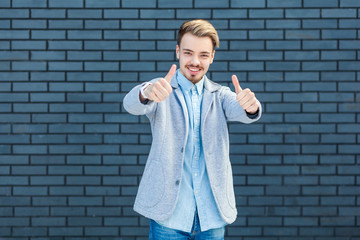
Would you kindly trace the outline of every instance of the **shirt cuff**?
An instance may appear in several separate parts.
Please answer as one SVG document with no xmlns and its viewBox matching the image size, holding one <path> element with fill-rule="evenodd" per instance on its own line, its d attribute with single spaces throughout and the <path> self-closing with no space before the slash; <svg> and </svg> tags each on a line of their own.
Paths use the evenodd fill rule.
<svg viewBox="0 0 360 240">
<path fill-rule="evenodd" d="M 247 112 L 246 111 L 247 116 L 251 119 L 254 119 L 258 117 L 259 113 L 259 108 L 258 111 L 256 113 L 252 114 L 251 114 Z"/>
</svg>

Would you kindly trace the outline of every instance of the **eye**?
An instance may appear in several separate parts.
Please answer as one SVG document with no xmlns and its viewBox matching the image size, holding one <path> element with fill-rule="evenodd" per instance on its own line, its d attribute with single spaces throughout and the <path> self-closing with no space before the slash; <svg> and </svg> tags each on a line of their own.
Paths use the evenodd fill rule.
<svg viewBox="0 0 360 240">
<path fill-rule="evenodd" d="M 203 58 L 208 58 L 210 56 L 206 54 L 204 54 L 200 56 Z"/>
<path fill-rule="evenodd" d="M 184 52 L 185 55 L 191 55 L 191 53 L 189 52 Z"/>
</svg>

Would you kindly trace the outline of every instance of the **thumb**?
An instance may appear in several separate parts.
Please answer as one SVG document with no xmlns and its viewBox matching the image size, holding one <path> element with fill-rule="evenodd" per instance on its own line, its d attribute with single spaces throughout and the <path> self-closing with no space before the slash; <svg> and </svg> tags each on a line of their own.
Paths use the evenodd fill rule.
<svg viewBox="0 0 360 240">
<path fill-rule="evenodd" d="M 241 89 L 238 79 L 236 75 L 232 75 L 232 82 L 235 88 L 235 90 L 236 94 L 240 93 L 242 91 L 242 87 Z"/>
<path fill-rule="evenodd" d="M 176 66 L 174 63 L 165 77 L 164 77 L 167 82 L 170 83 L 171 80 L 176 71 L 177 66 Z"/>
</svg>

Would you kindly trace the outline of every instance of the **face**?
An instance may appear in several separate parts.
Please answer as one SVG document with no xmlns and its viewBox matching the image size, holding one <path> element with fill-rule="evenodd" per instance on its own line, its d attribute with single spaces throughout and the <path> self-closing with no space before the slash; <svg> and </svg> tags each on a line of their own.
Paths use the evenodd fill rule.
<svg viewBox="0 0 360 240">
<path fill-rule="evenodd" d="M 207 72 L 211 63 L 212 63 L 214 58 L 215 50 L 213 50 L 213 45 L 210 37 L 198 37 L 190 33 L 185 33 L 181 40 L 180 46 L 177 44 L 176 49 L 177 58 L 179 59 L 180 71 L 186 78 L 194 84 L 200 81 Z"/>
</svg>

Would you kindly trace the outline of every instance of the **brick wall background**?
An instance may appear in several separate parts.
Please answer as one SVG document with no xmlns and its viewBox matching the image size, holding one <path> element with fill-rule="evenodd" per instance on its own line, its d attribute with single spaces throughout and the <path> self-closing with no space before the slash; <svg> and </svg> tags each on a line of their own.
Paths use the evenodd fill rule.
<svg viewBox="0 0 360 240">
<path fill-rule="evenodd" d="M 360 1 L 354 0 L 130 0 L 0 0 L 0 239 L 133 240 L 147 239 L 148 220 L 134 213 L 132 205 L 151 141 L 151 134 L 147 118 L 128 115 L 121 106 L 124 95 L 138 82 L 164 75 L 176 60 L 174 52 L 177 29 L 183 21 L 194 18 L 209 19 L 218 30 L 221 42 L 208 76 L 221 84 L 232 86 L 230 74 L 237 74 L 243 87 L 250 87 L 262 102 L 265 112 L 260 122 L 250 125 L 229 123 L 231 138 L 231 154 L 239 215 L 237 221 L 227 228 L 226 240 L 360 240 L 360 145 L 360 74 L 359 49 Z"/>
</svg>

